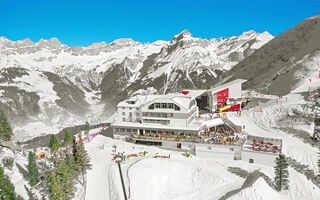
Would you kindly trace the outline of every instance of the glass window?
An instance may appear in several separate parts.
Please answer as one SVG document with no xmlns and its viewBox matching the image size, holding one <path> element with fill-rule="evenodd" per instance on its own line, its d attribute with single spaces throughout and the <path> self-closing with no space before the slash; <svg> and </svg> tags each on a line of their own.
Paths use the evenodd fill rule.
<svg viewBox="0 0 320 200">
<path fill-rule="evenodd" d="M 154 104 L 151 104 L 149 107 L 150 110 L 154 110 Z"/>
<path fill-rule="evenodd" d="M 123 117 L 125 114 L 125 112 L 122 112 Z"/>
<path fill-rule="evenodd" d="M 176 105 L 174 105 L 174 109 L 178 111 L 180 111 L 180 107 Z"/>
<path fill-rule="evenodd" d="M 136 116 L 140 116 L 140 112 L 139 114 L 137 111 Z"/>
<path fill-rule="evenodd" d="M 125 118 L 122 118 L 122 121 L 125 121 Z"/>
<path fill-rule="evenodd" d="M 165 108 L 166 110 L 167 106 L 167 103 L 161 103 L 161 108 Z"/>
<path fill-rule="evenodd" d="M 168 107 L 169 109 L 173 109 L 174 107 L 172 103 L 168 103 Z"/>
<path fill-rule="evenodd" d="M 249 163 L 254 163 L 254 159 L 249 159 Z"/>
<path fill-rule="evenodd" d="M 160 103 L 155 103 L 155 108 L 160 108 Z"/>
</svg>

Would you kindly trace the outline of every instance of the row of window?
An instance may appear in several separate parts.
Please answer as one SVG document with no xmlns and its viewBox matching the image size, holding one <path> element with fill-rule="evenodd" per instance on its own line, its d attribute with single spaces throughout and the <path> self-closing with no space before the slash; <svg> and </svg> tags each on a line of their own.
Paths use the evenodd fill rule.
<svg viewBox="0 0 320 200">
<path fill-rule="evenodd" d="M 151 117 L 166 118 L 171 118 L 173 117 L 173 113 L 159 113 L 147 112 L 143 112 L 142 115 L 144 117 Z"/>
<path fill-rule="evenodd" d="M 129 112 L 129 117 L 132 117 L 133 116 L 132 112 Z M 137 111 L 136 116 L 139 117 L 140 115 L 139 111 L 138 113 Z M 127 114 L 124 112 L 122 112 L 122 115 L 125 116 Z"/>
<path fill-rule="evenodd" d="M 119 128 L 115 128 L 115 132 L 125 132 L 129 133 L 133 132 L 137 132 L 137 129 L 131 129 Z"/>
<path fill-rule="evenodd" d="M 228 94 L 224 93 L 223 96 L 226 96 Z M 222 96 L 219 92 L 218 95 L 218 96 Z"/>
<path fill-rule="evenodd" d="M 143 122 L 146 123 L 158 123 L 164 125 L 168 125 L 169 124 L 169 120 L 164 120 L 150 119 L 144 119 Z"/>
<path fill-rule="evenodd" d="M 151 104 L 149 107 L 148 106 L 149 110 L 154 110 L 155 108 L 166 109 L 173 109 L 177 111 L 180 111 L 180 107 L 175 104 L 171 103 L 155 103 Z"/>
<path fill-rule="evenodd" d="M 139 110 L 139 108 L 135 108 L 129 107 L 129 110 Z M 125 107 L 118 107 L 121 108 L 124 110 L 127 108 Z"/>
</svg>

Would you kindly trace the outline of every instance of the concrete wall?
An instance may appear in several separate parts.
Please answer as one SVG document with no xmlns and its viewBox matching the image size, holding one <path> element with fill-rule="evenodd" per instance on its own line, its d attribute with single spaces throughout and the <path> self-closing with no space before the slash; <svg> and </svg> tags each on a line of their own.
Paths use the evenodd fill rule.
<svg viewBox="0 0 320 200">
<path fill-rule="evenodd" d="M 210 158 L 226 160 L 234 160 L 234 155 L 236 150 L 237 150 L 236 148 L 232 146 L 220 145 L 196 145 L 195 148 L 195 152 L 196 156 L 204 158 Z M 233 152 L 232 150 L 233 147 Z"/>
<path fill-rule="evenodd" d="M 265 165 L 270 166 L 274 166 L 275 162 L 275 160 L 278 156 L 278 154 L 272 153 L 255 152 L 243 150 L 242 152 L 241 159 L 242 160 L 246 162 L 249 162 L 249 159 L 253 159 L 254 161 L 253 163 Z"/>
<path fill-rule="evenodd" d="M 136 122 L 140 120 L 141 116 L 141 110 L 136 107 L 118 107 L 117 110 L 116 120 L 119 121 L 125 121 Z M 130 117 L 130 112 L 132 115 L 132 117 Z M 125 118 L 125 120 L 122 119 Z M 125 115 L 122 114 L 124 113 Z M 137 115 L 138 112 L 138 117 Z"/>
<path fill-rule="evenodd" d="M 241 84 L 236 84 L 230 87 L 229 88 L 229 98 L 241 98 Z"/>
</svg>

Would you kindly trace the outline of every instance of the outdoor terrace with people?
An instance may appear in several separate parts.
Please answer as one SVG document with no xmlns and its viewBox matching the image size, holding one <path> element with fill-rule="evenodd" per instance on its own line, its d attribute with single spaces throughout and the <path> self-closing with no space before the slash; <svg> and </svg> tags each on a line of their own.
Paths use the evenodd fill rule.
<svg viewBox="0 0 320 200">
<path fill-rule="evenodd" d="M 248 136 L 248 139 L 243 148 L 246 150 L 254 151 L 257 152 L 276 153 L 280 153 L 281 151 L 282 144 L 282 140 L 273 138 L 268 138 L 258 137 Z"/>
<path fill-rule="evenodd" d="M 241 135 L 235 134 L 233 130 L 225 129 L 221 127 L 222 128 L 218 128 L 216 132 L 211 132 L 189 133 L 172 134 L 160 133 L 146 133 L 142 135 L 132 134 L 132 138 L 134 139 L 153 140 L 157 140 L 161 141 L 164 140 L 168 141 L 185 142 L 200 143 L 221 144 L 241 144 L 245 141 L 245 137 Z"/>
</svg>

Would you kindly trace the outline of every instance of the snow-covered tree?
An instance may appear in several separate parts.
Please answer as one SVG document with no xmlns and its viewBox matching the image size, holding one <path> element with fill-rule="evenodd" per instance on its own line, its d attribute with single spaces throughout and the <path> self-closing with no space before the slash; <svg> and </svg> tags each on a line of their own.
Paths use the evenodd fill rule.
<svg viewBox="0 0 320 200">
<path fill-rule="evenodd" d="M 283 190 L 288 190 L 289 188 L 289 184 L 288 186 L 289 181 L 288 176 L 289 178 L 288 165 L 285 155 L 281 154 L 278 155 L 280 156 L 276 158 L 276 166 L 274 167 L 275 173 L 275 179 L 274 177 L 275 186 L 276 190 L 280 191 Z"/>
</svg>

